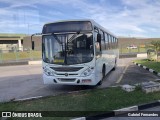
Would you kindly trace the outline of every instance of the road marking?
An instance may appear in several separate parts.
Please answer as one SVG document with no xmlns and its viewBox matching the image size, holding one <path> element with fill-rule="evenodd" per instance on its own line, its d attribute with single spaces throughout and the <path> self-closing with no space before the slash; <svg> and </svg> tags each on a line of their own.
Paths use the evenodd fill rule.
<svg viewBox="0 0 160 120">
<path fill-rule="evenodd" d="M 120 83 L 122 79 L 124 74 L 126 71 L 128 67 L 128 64 L 123 71 L 120 77 L 116 82 L 116 83 Z"/>
</svg>

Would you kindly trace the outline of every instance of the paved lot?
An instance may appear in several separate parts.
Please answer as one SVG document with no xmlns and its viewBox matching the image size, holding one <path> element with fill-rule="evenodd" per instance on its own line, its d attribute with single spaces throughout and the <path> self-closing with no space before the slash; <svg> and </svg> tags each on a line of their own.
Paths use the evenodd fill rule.
<svg viewBox="0 0 160 120">
<path fill-rule="evenodd" d="M 159 77 L 156 75 L 155 75 L 152 73 L 138 66 L 133 64 L 134 63 L 129 63 L 127 68 L 124 74 L 123 73 L 123 77 L 119 84 L 135 84 L 144 82 L 153 81 L 157 79 L 160 79 L 160 77 Z"/>
<path fill-rule="evenodd" d="M 22 65 L 20 66 L 10 66 L 0 67 L 0 101 L 8 101 L 8 100 L 24 98 L 28 97 L 43 96 L 54 95 L 66 92 L 73 91 L 89 89 L 95 89 L 95 87 L 81 86 L 74 86 L 54 85 L 44 85 L 43 83 L 42 76 L 42 72 L 41 65 Z M 137 66 L 132 64 L 131 62 L 134 58 L 129 58 L 125 59 L 120 59 L 118 63 L 118 65 L 115 71 L 110 72 L 105 78 L 102 85 L 97 88 L 104 88 L 112 85 L 116 85 L 130 83 L 134 83 L 132 84 L 139 82 L 153 80 L 158 79 L 158 77 L 147 71 Z"/>
<path fill-rule="evenodd" d="M 160 77 L 136 65 L 131 62 L 135 59 L 137 58 L 127 58 L 123 59 L 119 59 L 117 68 L 116 70 L 111 72 L 106 76 L 104 82 L 103 80 L 103 85 L 99 87 L 107 87 L 113 85 L 111 86 L 118 85 L 129 84 L 133 85 L 139 83 L 151 81 L 153 81 L 157 79 L 160 79 Z"/>
</svg>

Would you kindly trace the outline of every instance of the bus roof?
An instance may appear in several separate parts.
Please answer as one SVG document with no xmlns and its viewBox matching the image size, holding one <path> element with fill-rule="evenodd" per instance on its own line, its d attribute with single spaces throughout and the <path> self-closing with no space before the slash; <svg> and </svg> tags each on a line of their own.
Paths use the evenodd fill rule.
<svg viewBox="0 0 160 120">
<path fill-rule="evenodd" d="M 91 22 L 93 26 L 95 26 L 104 31 L 115 37 L 117 36 L 115 35 L 105 28 L 101 26 L 101 25 L 97 23 L 92 19 L 72 19 L 70 20 L 63 20 L 52 22 L 46 23 L 44 26 L 48 24 L 56 23 L 63 22 L 77 21 L 90 21 Z"/>
</svg>

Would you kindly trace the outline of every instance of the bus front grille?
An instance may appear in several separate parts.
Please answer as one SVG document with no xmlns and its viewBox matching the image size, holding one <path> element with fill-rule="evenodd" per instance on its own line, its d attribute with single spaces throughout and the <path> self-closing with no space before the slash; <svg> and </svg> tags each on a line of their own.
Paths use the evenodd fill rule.
<svg viewBox="0 0 160 120">
<path fill-rule="evenodd" d="M 84 67 L 49 67 L 52 69 L 58 72 L 74 72 L 78 71 Z"/>
<path fill-rule="evenodd" d="M 73 78 L 59 78 L 58 80 L 62 82 L 73 82 L 77 79 Z"/>
<path fill-rule="evenodd" d="M 67 75 L 72 76 L 78 75 L 79 74 L 70 73 Z M 58 73 L 55 75 L 60 75 L 65 76 L 65 73 Z"/>
</svg>

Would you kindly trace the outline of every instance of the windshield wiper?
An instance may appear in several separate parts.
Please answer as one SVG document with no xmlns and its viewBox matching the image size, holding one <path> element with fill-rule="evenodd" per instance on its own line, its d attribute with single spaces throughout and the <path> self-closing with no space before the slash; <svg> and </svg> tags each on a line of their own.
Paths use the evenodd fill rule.
<svg viewBox="0 0 160 120">
<path fill-rule="evenodd" d="M 58 38 L 53 32 L 52 35 L 57 41 L 61 46 L 62 44 L 62 48 L 64 52 L 64 63 L 67 64 L 67 45 L 65 41 L 65 45 L 64 48 L 66 49 L 63 49 L 63 42 L 59 41 L 61 40 L 59 39 Z M 70 42 L 81 32 L 79 31 L 75 34 L 68 40 L 66 41 Z"/>
<path fill-rule="evenodd" d="M 70 42 L 81 32 L 79 31 L 71 37 L 68 41 L 69 42 Z"/>
<path fill-rule="evenodd" d="M 62 43 L 54 33 L 52 33 L 53 37 L 56 39 L 58 43 L 62 45 Z"/>
<path fill-rule="evenodd" d="M 61 46 L 62 44 L 62 52 L 64 52 L 65 53 L 64 56 L 64 63 L 67 64 L 67 57 L 66 59 L 67 55 L 66 57 L 66 42 L 65 45 L 64 49 L 65 48 L 64 50 L 63 48 L 63 42 L 59 41 L 61 40 L 59 39 L 58 38 L 53 32 L 52 35 L 55 39 L 56 41 L 57 39 L 57 41 Z"/>
</svg>

